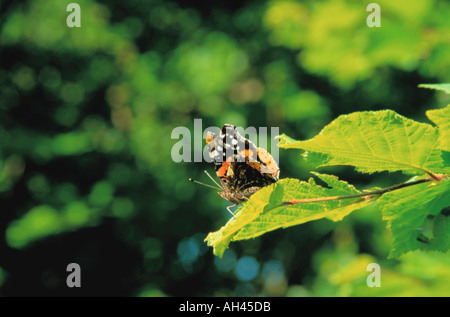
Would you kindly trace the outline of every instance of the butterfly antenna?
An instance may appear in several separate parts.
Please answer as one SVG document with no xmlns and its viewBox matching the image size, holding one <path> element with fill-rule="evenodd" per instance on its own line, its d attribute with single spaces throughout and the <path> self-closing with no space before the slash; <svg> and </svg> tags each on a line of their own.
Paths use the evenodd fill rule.
<svg viewBox="0 0 450 317">
<path fill-rule="evenodd" d="M 221 189 L 223 189 L 221 185 L 218 184 L 216 180 L 214 180 L 214 179 L 205 169 L 204 171 L 213 182 Z"/>
<path fill-rule="evenodd" d="M 189 178 L 189 181 L 202 185 L 208 187 L 218 190 L 222 190 L 222 188 L 218 188 L 214 186 L 204 183 L 198 181 L 191 178 Z"/>
</svg>

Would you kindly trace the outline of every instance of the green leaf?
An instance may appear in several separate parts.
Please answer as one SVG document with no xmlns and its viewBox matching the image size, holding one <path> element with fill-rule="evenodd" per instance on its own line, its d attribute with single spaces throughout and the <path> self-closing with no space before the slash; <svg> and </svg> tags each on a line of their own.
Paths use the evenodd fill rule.
<svg viewBox="0 0 450 317">
<path fill-rule="evenodd" d="M 431 219 L 432 223 L 432 236 L 430 240 L 421 247 L 421 249 L 432 251 L 432 250 L 437 251 L 446 252 L 450 247 L 450 218 L 448 215 L 444 215 L 441 211 L 441 213 Z"/>
<path fill-rule="evenodd" d="M 340 116 L 328 125 L 314 138 L 306 141 L 295 141 L 282 134 L 279 146 L 285 148 L 303 149 L 307 151 L 304 155 L 308 162 L 317 167 L 339 165 L 348 165 L 355 166 L 356 170 L 366 173 L 386 171 L 392 172 L 401 171 L 406 174 L 443 173 L 450 172 L 450 167 L 446 167 L 439 145 L 439 133 L 438 129 L 428 124 L 420 123 L 402 116 L 390 110 L 385 110 L 374 112 L 357 112 L 347 115 Z"/>
<path fill-rule="evenodd" d="M 234 218 L 230 219 L 226 225 L 216 232 L 210 233 L 206 238 L 208 245 L 214 247 L 214 254 L 221 257 L 231 241 L 253 238 L 275 229 L 288 227 L 323 218 L 327 218 L 334 221 L 340 220 L 351 212 L 364 207 L 374 201 L 357 198 L 298 204 L 291 206 L 283 205 L 283 201 L 298 199 L 303 199 L 356 194 L 361 193 L 351 185 L 333 176 L 315 173 L 316 176 L 327 184 L 330 188 L 319 186 L 311 177 L 308 182 L 288 178 L 280 180 L 276 183 L 262 189 L 253 195 L 239 210 Z"/>
<path fill-rule="evenodd" d="M 445 179 L 437 183 L 425 183 L 390 192 L 383 195 L 377 200 L 377 206 L 381 209 L 383 216 L 392 232 L 392 244 L 389 256 L 394 257 L 412 250 L 419 249 L 437 250 L 444 251 L 449 248 L 449 228 L 448 216 L 444 216 L 439 212 L 450 205 L 450 179 Z"/>
<path fill-rule="evenodd" d="M 425 113 L 431 121 L 436 124 L 439 130 L 439 139 L 440 143 L 439 148 L 445 151 L 450 151 L 450 105 L 443 109 L 430 110 Z"/>
<path fill-rule="evenodd" d="M 439 241 L 439 242 L 442 246 L 443 247 L 441 251 L 446 251 L 450 249 L 450 218 L 449 214 L 445 214 L 444 211 L 445 210 L 449 208 L 447 206 L 435 219 L 434 232 L 435 237 L 436 235 L 436 241 L 440 240 Z M 436 248 L 434 249 L 439 250 L 437 246 Z"/>
<path fill-rule="evenodd" d="M 438 90 L 444 91 L 445 93 L 450 94 L 450 83 L 446 83 L 444 84 L 422 84 L 418 85 L 418 87 L 423 88 L 433 89 Z"/>
</svg>

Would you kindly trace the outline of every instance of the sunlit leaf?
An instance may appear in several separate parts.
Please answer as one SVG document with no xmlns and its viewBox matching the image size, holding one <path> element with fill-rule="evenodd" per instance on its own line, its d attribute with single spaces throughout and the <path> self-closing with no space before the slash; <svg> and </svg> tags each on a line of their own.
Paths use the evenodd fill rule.
<svg viewBox="0 0 450 317">
<path fill-rule="evenodd" d="M 449 249 L 449 233 L 447 216 L 442 216 L 436 217 L 444 208 L 450 206 L 450 180 L 446 179 L 436 184 L 431 184 L 427 183 L 409 187 L 394 191 L 381 196 L 376 205 L 381 209 L 383 216 L 392 232 L 392 245 L 390 253 L 390 257 L 395 257 L 403 253 L 420 248 L 427 249 L 439 250 L 443 251 Z M 427 224 L 426 221 L 428 216 L 435 217 L 438 222 L 435 221 Z M 427 226 L 432 226 L 437 228 L 427 228 Z M 427 230 L 430 232 L 422 233 Z M 432 245 L 429 245 L 432 240 Z"/>
<path fill-rule="evenodd" d="M 358 171 L 368 173 L 387 171 L 391 172 L 400 171 L 406 174 L 423 174 L 429 171 L 437 173 L 449 172 L 450 168 L 445 166 L 439 146 L 439 131 L 431 125 L 417 122 L 406 118 L 390 110 L 374 112 L 358 112 L 347 115 L 342 115 L 328 125 L 313 139 L 305 141 L 294 141 L 282 134 L 279 146 L 285 148 L 301 149 L 309 151 L 304 155 L 309 163 L 316 167 L 338 165 L 353 165 Z"/>
<path fill-rule="evenodd" d="M 450 84 L 421 84 L 417 87 L 424 88 L 433 89 L 442 91 L 448 94 L 450 94 Z"/>
<path fill-rule="evenodd" d="M 361 193 L 352 186 L 334 176 L 315 173 L 317 177 L 326 183 L 330 187 L 323 187 L 319 185 L 311 177 L 308 182 L 292 179 L 283 179 L 272 185 L 262 189 L 251 197 L 228 223 L 218 231 L 209 234 L 206 239 L 209 245 L 214 247 L 214 253 L 221 257 L 231 241 L 253 238 L 275 229 L 288 227 L 323 218 L 327 218 L 335 221 L 340 220 L 351 212 L 364 207 L 373 202 L 360 198 L 355 198 L 343 200 L 324 201 L 319 203 L 310 203 L 298 204 L 291 206 L 283 205 L 283 201 L 295 199 L 302 199 L 355 194 Z"/>
<path fill-rule="evenodd" d="M 442 109 L 430 110 L 426 112 L 428 118 L 436 124 L 439 130 L 439 134 L 440 148 L 446 151 L 450 151 L 450 105 L 446 106 L 448 107 Z M 450 94 L 450 87 L 449 92 Z"/>
</svg>

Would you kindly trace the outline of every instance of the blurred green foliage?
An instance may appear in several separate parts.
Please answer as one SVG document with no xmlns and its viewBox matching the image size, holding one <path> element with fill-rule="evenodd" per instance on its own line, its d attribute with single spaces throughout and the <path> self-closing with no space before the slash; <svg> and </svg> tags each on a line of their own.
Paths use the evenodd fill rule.
<svg viewBox="0 0 450 317">
<path fill-rule="evenodd" d="M 175 141 L 170 136 L 174 127 L 185 126 L 193 131 L 193 118 L 202 118 L 203 128 L 230 123 L 240 126 L 278 126 L 281 132 L 299 139 L 310 138 L 337 115 L 360 110 L 390 108 L 412 119 L 425 120 L 425 110 L 443 106 L 449 99 L 443 93 L 417 89 L 418 83 L 450 82 L 450 4 L 446 1 L 380 1 L 382 28 L 367 28 L 367 1 L 336 0 L 320 1 L 245 1 L 235 5 L 224 2 L 182 2 L 155 0 L 106 1 L 80 0 L 81 28 L 66 27 L 67 5 L 72 1 L 46 0 L 0 3 L 0 174 L 1 228 L 5 238 L 0 241 L 0 295 L 25 295 L 240 296 L 252 295 L 285 296 L 325 295 L 338 296 L 449 296 L 448 254 L 409 253 L 398 260 L 387 260 L 390 238 L 378 210 L 367 208 L 336 224 L 325 220 L 271 233 L 233 246 L 220 260 L 214 257 L 203 241 L 207 232 L 216 230 L 227 220 L 226 202 L 212 191 L 187 182 L 188 177 L 204 180 L 203 169 L 213 170 L 208 163 L 173 163 L 170 154 Z M 362 189 L 405 181 L 401 176 L 381 174 L 365 177 L 345 168 L 334 168 L 332 173 Z M 307 178 L 310 169 L 295 153 L 280 152 L 281 177 Z M 80 263 L 84 287 L 76 291 L 65 286 L 66 265 L 72 262 Z M 368 288 L 365 283 L 367 263 L 378 262 L 382 269 L 382 288 Z"/>
</svg>

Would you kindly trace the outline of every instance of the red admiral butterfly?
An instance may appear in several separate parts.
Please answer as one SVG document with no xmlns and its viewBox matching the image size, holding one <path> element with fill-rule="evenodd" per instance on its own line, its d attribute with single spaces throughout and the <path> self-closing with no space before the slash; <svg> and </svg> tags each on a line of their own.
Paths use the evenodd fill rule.
<svg viewBox="0 0 450 317">
<path fill-rule="evenodd" d="M 276 182 L 279 178 L 279 169 L 274 159 L 265 149 L 256 147 L 254 143 L 240 135 L 237 131 L 235 126 L 226 123 L 222 128 L 219 135 L 209 132 L 207 133 L 206 138 L 209 154 L 215 165 L 215 169 L 216 173 L 219 178 L 221 185 L 214 181 L 223 190 L 218 194 L 230 202 L 235 204 L 227 207 L 231 214 L 235 215 L 229 208 L 247 201 L 249 197 L 262 188 Z"/>
</svg>

